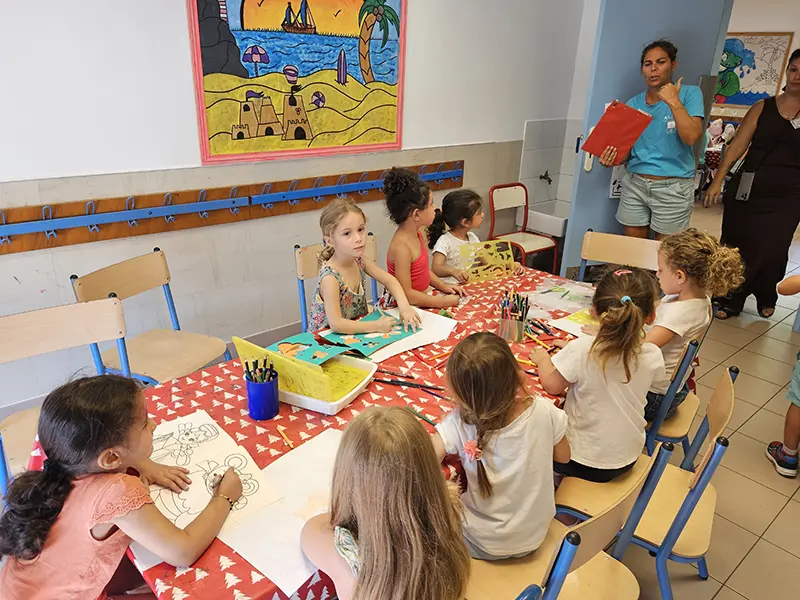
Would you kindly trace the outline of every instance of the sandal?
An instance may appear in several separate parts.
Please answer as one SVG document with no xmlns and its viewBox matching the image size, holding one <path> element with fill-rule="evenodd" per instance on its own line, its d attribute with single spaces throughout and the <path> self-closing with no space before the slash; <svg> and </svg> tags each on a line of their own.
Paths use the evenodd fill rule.
<svg viewBox="0 0 800 600">
<path fill-rule="evenodd" d="M 760 316 L 767 319 L 771 317 L 775 314 L 775 306 L 771 307 L 767 306 L 769 307 L 757 307 L 757 310 Z M 769 314 L 766 314 L 767 311 L 770 311 Z"/>
<path fill-rule="evenodd" d="M 718 306 L 714 316 L 719 320 L 726 320 L 730 318 L 738 316 L 740 312 L 724 306 Z"/>
</svg>

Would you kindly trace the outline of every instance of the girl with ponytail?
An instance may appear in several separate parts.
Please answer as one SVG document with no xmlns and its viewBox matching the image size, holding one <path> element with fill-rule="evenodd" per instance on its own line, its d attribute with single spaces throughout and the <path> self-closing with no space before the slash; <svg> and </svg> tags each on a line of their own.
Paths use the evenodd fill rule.
<svg viewBox="0 0 800 600">
<path fill-rule="evenodd" d="M 337 198 L 322 210 L 320 221 L 324 246 L 318 258 L 319 267 L 316 290 L 310 306 L 309 331 L 316 331 L 329 327 L 335 332 L 343 334 L 374 333 L 389 333 L 398 323 L 393 317 L 385 316 L 373 321 L 363 322 L 356 321 L 369 313 L 367 298 L 367 275 L 383 285 L 396 301 L 404 328 L 411 327 L 415 329 L 422 320 L 410 305 L 400 283 L 391 275 L 369 260 L 363 259 L 367 239 L 366 218 L 362 210 L 350 198 Z"/>
<path fill-rule="evenodd" d="M 125 558 L 127 547 L 134 540 L 173 566 L 190 566 L 211 544 L 242 491 L 241 480 L 231 468 L 213 487 L 210 504 L 183 530 L 177 528 L 156 509 L 144 481 L 126 471 L 148 462 L 153 446 L 153 423 L 148 417 L 144 397 L 135 381 L 111 374 L 75 380 L 51 392 L 44 401 L 38 427 L 40 443 L 47 456 L 43 471 L 28 471 L 11 482 L 4 499 L 5 508 L 0 519 L 0 559 L 5 559 L 0 575 L 0 595 L 5 600 L 93 599 L 114 596 L 134 598 L 123 594 L 144 584 L 143 579 L 131 580 L 130 573 L 135 571 Z M 156 598 L 151 595 L 137 595 L 141 598 Z"/>
<path fill-rule="evenodd" d="M 570 448 L 565 436 L 567 415 L 555 406 L 549 398 L 532 396 L 525 387 L 523 374 L 508 344 L 494 333 L 483 332 L 474 334 L 458 343 L 450 356 L 446 375 L 456 408 L 436 426 L 433 442 L 440 461 L 447 454 L 458 454 L 465 470 L 468 486 L 462 498 L 465 510 L 463 532 L 468 549 L 475 559 L 490 560 L 524 556 L 537 549 L 544 539 L 555 511 L 552 461 L 569 462 Z"/>
<path fill-rule="evenodd" d="M 567 435 L 572 452 L 572 459 L 566 463 L 556 460 L 554 468 L 557 473 L 597 482 L 607 482 L 631 469 L 640 455 L 645 441 L 645 416 L 646 396 L 653 382 L 664 377 L 664 360 L 658 346 L 645 340 L 645 326 L 653 323 L 656 316 L 657 286 L 651 273 L 632 267 L 625 267 L 607 273 L 598 283 L 593 300 L 592 311 L 601 324 L 597 336 L 585 336 L 566 344 L 560 352 L 551 358 L 545 350 L 535 350 L 530 357 L 538 365 L 541 383 L 546 393 L 561 395 L 569 388 L 564 406 L 568 419 Z"/>
</svg>

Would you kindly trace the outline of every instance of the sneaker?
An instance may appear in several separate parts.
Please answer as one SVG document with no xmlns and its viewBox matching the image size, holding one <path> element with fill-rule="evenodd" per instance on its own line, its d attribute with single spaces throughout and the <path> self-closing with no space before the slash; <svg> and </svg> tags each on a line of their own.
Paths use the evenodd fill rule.
<svg viewBox="0 0 800 600">
<path fill-rule="evenodd" d="M 767 446 L 766 451 L 766 455 L 773 465 L 777 473 L 784 477 L 791 478 L 797 477 L 798 471 L 798 457 L 788 457 L 782 450 L 783 446 L 782 442 L 778 441 L 774 441 Z"/>
</svg>

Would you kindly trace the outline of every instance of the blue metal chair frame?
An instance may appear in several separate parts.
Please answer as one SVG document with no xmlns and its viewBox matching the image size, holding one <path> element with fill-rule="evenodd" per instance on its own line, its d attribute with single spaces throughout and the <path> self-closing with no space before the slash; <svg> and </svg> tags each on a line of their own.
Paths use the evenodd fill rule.
<svg viewBox="0 0 800 600">
<path fill-rule="evenodd" d="M 10 474 L 10 470 L 8 466 L 7 460 L 2 441 L 2 436 L 0 436 L 0 494 L 5 495 L 6 490 L 11 479 Z"/>
<path fill-rule="evenodd" d="M 556 559 L 544 583 L 545 589 L 535 584 L 528 586 L 515 600 L 555 600 L 558 596 L 568 575 L 571 564 L 581 542 L 580 535 L 576 532 L 569 532 L 563 539 Z"/>
<path fill-rule="evenodd" d="M 655 418 L 646 433 L 646 450 L 650 456 L 654 450 L 656 442 L 670 442 L 682 444 L 685 456 L 689 453 L 690 447 L 688 436 L 681 438 L 669 438 L 658 434 L 659 430 L 676 395 L 682 386 L 682 382 L 687 374 L 699 349 L 699 344 L 698 340 L 692 340 L 688 345 L 683 357 L 663 399 Z"/>
</svg>

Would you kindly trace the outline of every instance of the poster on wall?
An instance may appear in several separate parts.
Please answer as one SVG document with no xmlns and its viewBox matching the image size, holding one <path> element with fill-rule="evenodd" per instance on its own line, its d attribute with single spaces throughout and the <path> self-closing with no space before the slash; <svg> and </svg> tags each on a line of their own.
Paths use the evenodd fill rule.
<svg viewBox="0 0 800 600">
<path fill-rule="evenodd" d="M 202 157 L 204 163 L 218 163 L 400 149 L 403 88 L 406 0 L 187 0 L 192 49 Z"/>
<path fill-rule="evenodd" d="M 748 107 L 763 99 L 774 96 L 780 92 L 781 84 L 792 48 L 793 32 L 772 32 L 770 33 L 728 33 L 725 43 L 719 67 L 719 75 L 715 92 L 715 105 Z"/>
</svg>

